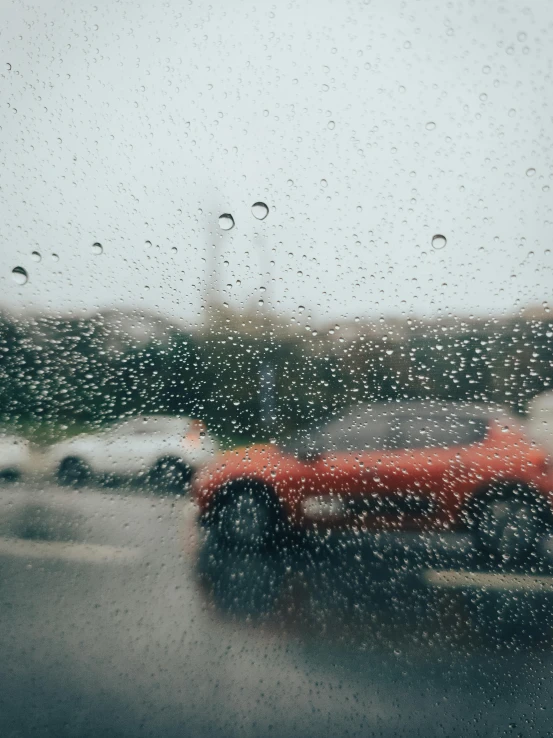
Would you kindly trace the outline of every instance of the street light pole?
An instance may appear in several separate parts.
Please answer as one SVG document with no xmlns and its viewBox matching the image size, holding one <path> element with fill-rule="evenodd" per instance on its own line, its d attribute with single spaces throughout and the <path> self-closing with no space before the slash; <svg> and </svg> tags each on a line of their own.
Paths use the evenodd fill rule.
<svg viewBox="0 0 553 738">
<path fill-rule="evenodd" d="M 264 240 L 258 235 L 256 239 L 259 251 L 261 271 L 267 280 L 261 312 L 262 332 L 260 370 L 259 377 L 260 425 L 270 437 L 276 429 L 277 413 L 276 380 L 276 372 L 274 350 L 274 324 L 270 307 L 270 287 L 271 275 Z"/>
</svg>

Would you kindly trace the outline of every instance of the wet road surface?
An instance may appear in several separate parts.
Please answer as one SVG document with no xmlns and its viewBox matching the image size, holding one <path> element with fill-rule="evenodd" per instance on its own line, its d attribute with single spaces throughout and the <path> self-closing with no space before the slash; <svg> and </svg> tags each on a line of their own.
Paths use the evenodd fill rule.
<svg viewBox="0 0 553 738">
<path fill-rule="evenodd" d="M 0 737 L 152 736 L 297 737 L 346 736 L 545 736 L 553 734 L 553 657 L 549 631 L 537 642 L 493 639 L 471 619 L 466 597 L 455 587 L 430 586 L 399 577 L 396 584 L 372 589 L 359 578 L 356 590 L 344 592 L 345 571 L 335 568 L 293 580 L 274 614 L 263 618 L 220 610 L 197 580 L 194 564 L 195 541 L 190 522 L 193 510 L 188 500 L 96 489 L 74 491 L 53 487 L 17 485 L 0 489 L 0 651 L 1 657 Z M 524 606 L 526 594 L 514 591 L 508 599 L 518 609 Z"/>
</svg>

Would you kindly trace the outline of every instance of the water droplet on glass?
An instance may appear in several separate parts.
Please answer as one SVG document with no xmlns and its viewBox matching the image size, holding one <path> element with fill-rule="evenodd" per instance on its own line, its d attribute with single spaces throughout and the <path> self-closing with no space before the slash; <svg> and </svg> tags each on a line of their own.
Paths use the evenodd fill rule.
<svg viewBox="0 0 553 738">
<path fill-rule="evenodd" d="M 536 172 L 535 168 L 530 168 L 526 170 L 526 176 L 531 177 L 533 177 L 534 176 Z"/>
<path fill-rule="evenodd" d="M 99 255 L 103 253 L 103 249 L 102 245 L 98 242 L 95 242 L 92 246 L 92 250 L 94 255 Z"/>
<path fill-rule="evenodd" d="M 36 262 L 40 262 L 42 257 L 41 258 L 41 254 L 37 251 L 33 251 L 31 254 L 31 258 Z"/>
<path fill-rule="evenodd" d="M 8 71 L 10 71 L 12 67 L 13 66 L 9 63 L 6 63 L 6 67 Z"/>
<path fill-rule="evenodd" d="M 298 312 L 302 313 L 305 309 L 306 308 L 302 305 L 301 304 L 298 308 Z"/>
<path fill-rule="evenodd" d="M 252 205 L 251 211 L 256 219 L 262 220 L 266 218 L 269 212 L 269 208 L 265 203 L 261 202 L 257 202 Z"/>
<path fill-rule="evenodd" d="M 27 283 L 28 279 L 28 273 L 23 267 L 17 266 L 12 271 L 12 277 L 15 282 L 19 285 L 23 285 Z"/>
<path fill-rule="evenodd" d="M 221 229 L 225 231 L 231 230 L 235 225 L 234 219 L 232 215 L 227 213 L 224 213 L 219 216 L 218 222 Z"/>
<path fill-rule="evenodd" d="M 436 126 L 435 122 L 429 121 L 428 123 L 427 121 L 425 128 L 427 129 L 425 130 L 431 131 L 435 129 L 436 127 Z"/>
<path fill-rule="evenodd" d="M 437 234 L 432 237 L 432 247 L 438 250 L 444 248 L 447 242 L 447 241 L 446 237 L 440 234 Z"/>
<path fill-rule="evenodd" d="M 512 118 L 516 116 L 516 110 L 513 108 L 511 108 L 508 112 L 508 116 Z"/>
<path fill-rule="evenodd" d="M 53 261 L 58 262 L 59 260 L 59 255 L 56 253 L 52 253 L 51 258 L 52 256 Z"/>
<path fill-rule="evenodd" d="M 321 186 L 321 187 L 326 188 L 328 184 L 326 179 L 322 178 L 320 182 Z"/>
<path fill-rule="evenodd" d="M 294 183 L 292 179 L 288 179 L 287 181 L 287 185 L 289 186 L 293 186 Z"/>
<path fill-rule="evenodd" d="M 150 240 L 146 240 L 145 243 L 146 248 L 150 248 L 152 246 L 152 242 Z"/>
<path fill-rule="evenodd" d="M 521 42 L 525 41 L 527 37 L 527 34 L 524 32 L 519 32 L 517 35 L 517 40 Z"/>
<path fill-rule="evenodd" d="M 173 246 L 171 249 L 171 252 L 174 254 L 176 254 L 178 250 L 176 249 L 178 248 Z"/>
<path fill-rule="evenodd" d="M 335 129 L 335 122 L 331 120 L 332 121 L 329 121 L 327 125 L 328 129 L 333 130 Z"/>
<path fill-rule="evenodd" d="M 485 65 L 482 69 L 482 71 L 484 74 L 488 74 L 491 72 L 491 68 L 489 65 Z"/>
</svg>

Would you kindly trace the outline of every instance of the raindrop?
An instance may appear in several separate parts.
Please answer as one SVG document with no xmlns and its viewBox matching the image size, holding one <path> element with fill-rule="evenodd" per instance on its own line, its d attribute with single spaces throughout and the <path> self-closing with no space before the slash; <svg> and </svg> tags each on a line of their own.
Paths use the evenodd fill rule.
<svg viewBox="0 0 553 738">
<path fill-rule="evenodd" d="M 40 262 L 42 258 L 40 253 L 37 251 L 33 251 L 31 254 L 31 258 L 36 262 Z"/>
<path fill-rule="evenodd" d="M 218 222 L 221 229 L 225 231 L 231 230 L 235 225 L 234 219 L 232 215 L 227 213 L 224 213 L 219 216 Z"/>
<path fill-rule="evenodd" d="M 103 253 L 103 247 L 99 242 L 95 242 L 92 246 L 92 250 L 94 255 L 99 255 Z"/>
<path fill-rule="evenodd" d="M 146 248 L 150 248 L 152 246 L 152 242 L 150 240 L 146 240 L 145 243 Z"/>
<path fill-rule="evenodd" d="M 513 118 L 514 117 L 516 116 L 516 110 L 513 108 L 511 108 L 508 112 L 509 117 Z"/>
<path fill-rule="evenodd" d="M 58 262 L 59 260 L 59 255 L 55 253 L 52 253 L 52 257 L 53 261 Z"/>
<path fill-rule="evenodd" d="M 526 170 L 526 176 L 531 177 L 533 177 L 534 176 L 536 172 L 535 168 L 530 168 Z"/>
<path fill-rule="evenodd" d="M 269 212 L 269 208 L 265 203 L 261 202 L 257 202 L 253 204 L 251 209 L 254 216 L 256 218 L 259 220 L 262 220 L 266 218 Z"/>
<path fill-rule="evenodd" d="M 332 121 L 329 121 L 327 125 L 328 129 L 333 130 L 335 129 L 335 122 L 331 120 Z"/>
<path fill-rule="evenodd" d="M 444 248 L 447 242 L 447 241 L 446 237 L 440 234 L 437 234 L 432 237 L 432 247 L 438 250 Z"/>
<path fill-rule="evenodd" d="M 19 285 L 23 285 L 27 283 L 28 279 L 28 272 L 22 267 L 18 266 L 12 269 L 12 277 L 15 282 Z"/>
<path fill-rule="evenodd" d="M 326 179 L 322 178 L 320 182 L 321 186 L 321 187 L 326 188 L 328 184 Z"/>
<path fill-rule="evenodd" d="M 427 129 L 425 130 L 431 131 L 435 129 L 436 127 L 436 126 L 435 122 L 429 121 L 428 123 L 427 121 L 425 128 Z"/>
<path fill-rule="evenodd" d="M 171 249 L 171 252 L 174 254 L 176 254 L 178 250 L 177 251 L 177 247 L 173 246 Z"/>
<path fill-rule="evenodd" d="M 10 71 L 12 67 L 13 66 L 9 63 L 6 63 L 7 70 Z"/>
</svg>

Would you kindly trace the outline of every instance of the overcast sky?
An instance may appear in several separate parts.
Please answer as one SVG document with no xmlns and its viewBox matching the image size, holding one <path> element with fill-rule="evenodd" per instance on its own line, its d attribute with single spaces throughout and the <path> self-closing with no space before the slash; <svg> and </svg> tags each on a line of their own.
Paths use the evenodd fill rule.
<svg viewBox="0 0 553 738">
<path fill-rule="evenodd" d="M 14 312 L 86 310 L 112 306 L 143 306 L 192 323 L 200 322 L 208 253 L 215 242 L 222 300 L 236 306 L 264 297 L 280 312 L 291 315 L 302 305 L 319 321 L 342 316 L 412 313 L 498 314 L 553 299 L 552 213 L 553 45 L 553 4 L 545 2 L 431 2 L 301 0 L 297 2 L 115 2 L 111 0 L 44 1 L 28 4 L 3 2 L 0 17 L 1 150 L 1 303 Z M 266 220 L 256 220 L 250 208 L 258 200 L 270 207 Z M 219 214 L 232 213 L 236 226 L 225 234 L 218 225 Z M 23 286 L 14 280 L 13 267 L 24 267 L 30 279 Z M 433 234 L 446 235 L 447 243 L 439 251 L 431 245 Z"/>
</svg>

